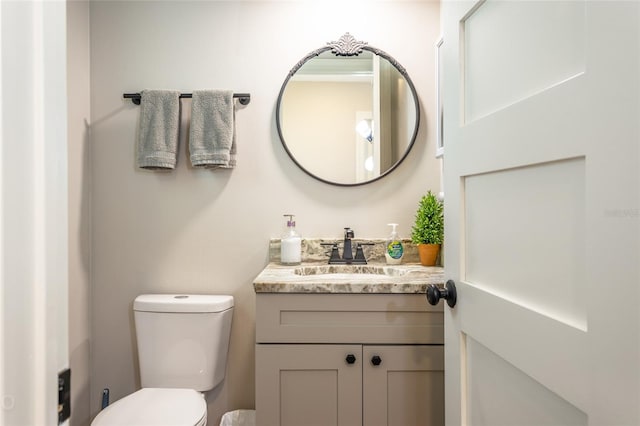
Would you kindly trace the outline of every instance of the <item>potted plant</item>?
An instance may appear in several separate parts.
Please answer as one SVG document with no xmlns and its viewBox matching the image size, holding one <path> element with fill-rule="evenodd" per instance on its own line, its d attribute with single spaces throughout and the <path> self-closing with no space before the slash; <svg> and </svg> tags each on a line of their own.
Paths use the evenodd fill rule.
<svg viewBox="0 0 640 426">
<path fill-rule="evenodd" d="M 412 228 L 412 242 L 418 245 L 418 248 L 421 264 L 425 266 L 432 266 L 436 264 L 436 260 L 444 237 L 444 224 L 443 205 L 430 190 L 428 193 L 421 198 L 418 209 L 416 213 L 414 226 Z"/>
</svg>

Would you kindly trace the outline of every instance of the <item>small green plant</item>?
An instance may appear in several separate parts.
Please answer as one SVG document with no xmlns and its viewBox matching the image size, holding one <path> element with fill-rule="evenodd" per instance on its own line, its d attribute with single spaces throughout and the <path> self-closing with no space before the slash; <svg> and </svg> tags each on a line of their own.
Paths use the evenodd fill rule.
<svg viewBox="0 0 640 426">
<path fill-rule="evenodd" d="M 414 226 L 412 228 L 412 242 L 416 244 L 442 244 L 444 236 L 444 224 L 443 205 L 430 190 L 429 192 L 421 198 L 418 209 L 416 213 Z"/>
</svg>

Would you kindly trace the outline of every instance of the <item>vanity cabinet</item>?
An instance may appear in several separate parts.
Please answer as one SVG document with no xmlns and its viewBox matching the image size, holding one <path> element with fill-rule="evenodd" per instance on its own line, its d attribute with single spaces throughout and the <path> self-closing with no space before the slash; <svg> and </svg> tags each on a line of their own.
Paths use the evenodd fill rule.
<svg viewBox="0 0 640 426">
<path fill-rule="evenodd" d="M 361 346 L 355 345 L 258 344 L 256 348 L 256 412 L 258 425 L 362 425 L 362 377 Z M 352 365 L 344 360 L 350 354 L 355 356 L 356 360 Z"/>
<path fill-rule="evenodd" d="M 258 293 L 256 308 L 256 413 L 258 426 L 321 425 L 435 425 L 444 425 L 444 370 L 442 306 L 429 306 L 423 294 L 314 294 Z"/>
</svg>

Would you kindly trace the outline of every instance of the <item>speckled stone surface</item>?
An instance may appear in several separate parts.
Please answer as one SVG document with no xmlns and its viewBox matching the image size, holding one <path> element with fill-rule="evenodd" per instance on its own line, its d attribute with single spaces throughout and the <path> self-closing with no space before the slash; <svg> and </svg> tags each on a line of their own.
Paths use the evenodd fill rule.
<svg viewBox="0 0 640 426">
<path fill-rule="evenodd" d="M 302 262 L 328 262 L 330 247 L 321 245 L 324 244 L 338 243 L 340 253 L 342 253 L 342 240 L 338 241 L 334 238 L 319 238 L 315 239 L 302 239 Z M 358 243 L 364 243 L 373 244 L 363 246 L 363 248 L 367 261 L 371 263 L 385 263 L 385 239 L 357 239 L 355 238 L 351 241 L 355 256 L 355 248 Z M 419 257 L 416 245 L 412 243 L 410 239 L 403 239 L 404 254 L 402 263 L 419 263 Z M 269 254 L 270 258 L 270 262 L 277 263 L 280 259 L 280 239 L 272 239 L 270 242 L 270 249 Z"/>
<path fill-rule="evenodd" d="M 385 265 L 385 239 L 352 239 L 354 251 L 357 243 L 373 243 L 363 247 L 368 265 L 328 265 L 330 247 L 321 244 L 338 242 L 340 253 L 342 253 L 342 242 L 333 238 L 302 239 L 302 264 L 295 266 L 280 265 L 280 239 L 270 240 L 270 262 L 254 281 L 254 290 L 258 293 L 424 293 L 428 284 L 444 285 L 443 267 L 425 267 L 420 265 L 417 247 L 409 240 L 403 238 L 404 254 L 401 265 Z"/>
<path fill-rule="evenodd" d="M 257 293 L 399 293 L 425 293 L 427 285 L 431 284 L 442 285 L 444 281 L 443 267 L 425 267 L 417 264 L 388 265 L 376 263 L 371 263 L 367 265 L 329 265 L 325 263 L 311 262 L 305 262 L 297 266 L 286 266 L 271 262 L 254 281 L 254 288 Z"/>
</svg>

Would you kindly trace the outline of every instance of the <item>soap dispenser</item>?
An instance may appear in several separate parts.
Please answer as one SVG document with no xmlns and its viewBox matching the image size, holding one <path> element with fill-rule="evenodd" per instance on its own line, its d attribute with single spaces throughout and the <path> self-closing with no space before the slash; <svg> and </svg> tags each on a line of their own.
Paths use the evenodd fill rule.
<svg viewBox="0 0 640 426">
<path fill-rule="evenodd" d="M 286 227 L 281 239 L 281 263 L 285 265 L 296 265 L 301 263 L 301 235 L 296 231 L 295 226 L 294 215 L 289 214 L 285 214 L 284 217 L 288 217 Z"/>
<path fill-rule="evenodd" d="M 386 242 L 385 251 L 386 264 L 400 264 L 402 260 L 404 254 L 404 250 L 402 242 L 398 236 L 396 228 L 399 225 L 395 223 L 391 223 L 387 225 L 392 227 L 391 233 L 389 237 Z"/>
</svg>

